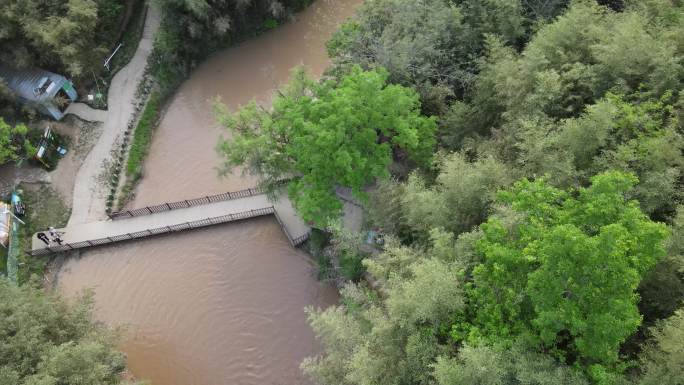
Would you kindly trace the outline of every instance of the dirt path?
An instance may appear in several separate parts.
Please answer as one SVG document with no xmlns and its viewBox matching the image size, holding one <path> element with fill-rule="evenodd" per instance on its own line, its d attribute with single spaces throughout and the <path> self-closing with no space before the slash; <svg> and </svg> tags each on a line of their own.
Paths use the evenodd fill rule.
<svg viewBox="0 0 684 385">
<path fill-rule="evenodd" d="M 87 105 L 83 103 L 71 103 L 65 113 L 68 114 L 72 114 L 84 120 L 91 122 L 102 122 L 106 121 L 107 117 L 107 111 L 102 110 L 94 109 Z"/>
<path fill-rule="evenodd" d="M 88 155 L 75 178 L 73 194 L 72 214 L 69 220 L 69 225 L 85 223 L 105 218 L 105 201 L 107 185 L 103 180 L 113 150 L 126 129 L 128 123 L 134 112 L 133 104 L 137 87 L 143 76 L 148 57 L 152 49 L 153 37 L 160 23 L 160 11 L 151 4 L 147 14 L 143 35 L 135 54 L 130 63 L 117 73 L 112 80 L 108 95 L 109 107 L 103 127 L 103 132 L 92 150 Z"/>
</svg>

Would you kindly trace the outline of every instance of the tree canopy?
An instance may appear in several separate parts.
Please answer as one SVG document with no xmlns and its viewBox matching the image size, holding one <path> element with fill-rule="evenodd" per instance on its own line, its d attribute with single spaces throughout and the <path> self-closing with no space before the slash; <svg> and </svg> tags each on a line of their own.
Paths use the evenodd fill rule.
<svg viewBox="0 0 684 385">
<path fill-rule="evenodd" d="M 11 286 L 6 280 L 0 278 L 0 312 L 3 316 L 0 326 L 0 383 L 5 384 L 30 385 L 88 385 L 121 384 L 125 383 L 121 376 L 126 367 L 125 356 L 116 350 L 116 335 L 91 321 L 92 302 L 86 297 L 67 303 L 56 295 L 48 294 L 28 284 L 19 288 Z"/>
<path fill-rule="evenodd" d="M 225 158 L 224 170 L 231 170 L 234 166 L 244 165 L 263 179 L 266 186 L 276 187 L 282 179 L 292 178 L 288 185 L 288 193 L 295 207 L 305 220 L 325 226 L 330 219 L 338 215 L 342 205 L 334 192 L 337 186 L 350 187 L 356 197 L 364 198 L 363 188 L 378 178 L 388 178 L 388 169 L 395 156 L 410 158 L 416 162 L 426 164 L 434 145 L 435 120 L 421 116 L 418 95 L 411 89 L 387 83 L 386 71 L 363 71 L 358 67 L 337 82 L 331 80 L 318 83 L 309 78 L 301 67 L 294 71 L 290 84 L 274 96 L 272 111 L 266 111 L 253 102 L 232 115 L 219 105 L 217 118 L 230 130 L 231 136 L 220 141 L 218 149 Z"/>
<path fill-rule="evenodd" d="M 639 326 L 641 319 L 637 306 L 638 298 L 635 292 L 642 278 L 665 254 L 664 241 L 668 235 L 665 225 L 653 222 L 640 211 L 638 201 L 624 199 L 637 180 L 633 175 L 611 172 L 595 176 L 590 187 L 580 189 L 576 197 L 545 184 L 543 180 L 517 182 L 512 190 L 500 194 L 499 200 L 508 206 L 516 219 L 513 226 L 505 225 L 495 215 L 481 226 L 484 236 L 477 244 L 477 249 L 483 256 L 483 263 L 475 267 L 473 274 L 472 300 L 477 309 L 474 328 L 470 330 L 468 338 L 506 337 L 532 331 L 539 342 L 547 348 L 555 348 L 569 361 L 579 360 L 585 363 L 611 364 L 617 361 L 619 347 Z"/>
<path fill-rule="evenodd" d="M 684 373 L 684 350 L 681 343 L 684 338 L 684 310 L 680 309 L 673 315 L 652 328 L 651 332 L 654 338 L 653 342 L 647 347 L 641 357 L 644 373 L 643 378 L 639 381 L 639 385 L 676 385 L 681 384 Z"/>
<path fill-rule="evenodd" d="M 595 176 L 590 186 L 573 191 L 554 188 L 542 180 L 522 180 L 497 195 L 495 211 L 477 232 L 466 232 L 455 238 L 450 232 L 435 228 L 425 243 L 410 248 L 389 237 L 383 252 L 363 262 L 380 286 L 381 299 L 363 287 L 352 285 L 343 290 L 342 305 L 322 311 L 310 311 L 311 324 L 323 342 L 326 355 L 304 362 L 305 371 L 324 384 L 473 384 L 572 384 L 593 382 L 609 384 L 620 379 L 620 347 L 641 325 L 637 289 L 643 277 L 666 253 L 667 227 L 648 218 L 641 210 L 638 202 L 627 198 L 637 182 L 635 175 L 612 171 Z"/>
<path fill-rule="evenodd" d="M 124 6 L 122 0 L 5 0 L 0 5 L 0 45 L 2 49 L 0 61 L 16 67 L 39 66 L 66 73 L 75 77 L 90 75 L 89 69 L 101 68 L 103 59 L 108 52 L 118 30 Z"/>
<path fill-rule="evenodd" d="M 28 129 L 25 125 L 19 124 L 12 126 L 6 122 L 0 116 L 0 165 L 8 162 L 17 160 L 23 157 L 29 157 L 34 155 L 36 151 L 34 147 L 26 137 Z"/>
</svg>

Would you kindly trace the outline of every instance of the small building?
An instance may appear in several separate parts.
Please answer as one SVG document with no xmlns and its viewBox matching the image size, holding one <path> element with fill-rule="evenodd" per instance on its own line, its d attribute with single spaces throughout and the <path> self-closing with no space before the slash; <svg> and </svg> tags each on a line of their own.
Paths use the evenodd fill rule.
<svg viewBox="0 0 684 385">
<path fill-rule="evenodd" d="M 20 102 L 31 106 L 35 108 L 40 112 L 56 120 L 60 120 L 64 116 L 64 112 L 70 103 L 76 100 L 78 96 L 71 82 L 63 76 L 51 72 L 36 68 L 17 69 L 0 64 L 0 77 L 15 94 Z"/>
</svg>

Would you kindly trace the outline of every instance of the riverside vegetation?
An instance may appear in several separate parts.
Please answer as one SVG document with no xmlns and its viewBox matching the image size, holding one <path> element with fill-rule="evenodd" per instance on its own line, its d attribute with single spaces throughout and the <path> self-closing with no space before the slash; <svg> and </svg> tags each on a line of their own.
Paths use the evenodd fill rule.
<svg viewBox="0 0 684 385">
<path fill-rule="evenodd" d="M 123 384 L 122 375 L 126 368 L 125 356 L 116 350 L 117 334 L 91 322 L 92 302 L 87 294 L 70 304 L 54 294 L 45 294 L 43 290 L 28 284 L 18 287 L 13 287 L 5 280 L 0 280 L 0 308 L 3 315 L 0 331 L 1 340 L 0 349 L 0 383 L 5 384 L 30 385 L 83 384 L 105 384 L 110 385 Z"/>
<path fill-rule="evenodd" d="M 365 204 L 369 226 L 383 229 L 386 241 L 377 254 L 362 254 L 358 238 L 332 231 L 333 253 L 354 254 L 375 282 L 372 288 L 355 278 L 343 287 L 341 304 L 324 310 L 309 309 L 309 321 L 324 346 L 324 354 L 306 360 L 301 366 L 317 383 L 329 385 L 614 384 L 684 385 L 684 257 L 683 155 L 684 3 L 670 0 L 572 1 L 368 0 L 354 19 L 343 25 L 327 46 L 333 64 L 322 81 L 313 81 L 296 69 L 291 83 L 275 94 L 272 111 L 265 111 L 252 104 L 231 115 L 219 106 L 218 116 L 234 138 L 218 143 L 228 168 L 239 165 L 265 176 L 266 184 L 284 177 L 291 178 L 287 192 L 303 217 L 323 229 L 342 213 L 334 191 L 337 186 L 351 187 L 355 197 Z M 315 236 L 317 250 L 326 237 Z M 344 247 L 345 239 L 358 240 Z"/>
</svg>

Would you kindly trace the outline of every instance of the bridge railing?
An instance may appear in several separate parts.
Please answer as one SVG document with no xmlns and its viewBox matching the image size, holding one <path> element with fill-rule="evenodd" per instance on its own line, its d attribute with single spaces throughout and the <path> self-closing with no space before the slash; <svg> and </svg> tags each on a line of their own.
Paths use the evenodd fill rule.
<svg viewBox="0 0 684 385">
<path fill-rule="evenodd" d="M 221 216 L 208 218 L 175 225 L 156 228 L 114 236 L 72 243 L 66 243 L 56 246 L 50 246 L 40 249 L 28 251 L 29 254 L 33 256 L 44 255 L 103 245 L 110 244 L 122 241 L 132 240 L 157 235 L 183 231 L 198 228 L 241 220 L 266 215 L 275 214 L 275 208 L 271 206 L 265 208 L 257 209 Z M 287 232 L 288 238 L 292 244 L 296 244 Z"/>
<path fill-rule="evenodd" d="M 166 203 L 136 209 L 113 212 L 108 215 L 110 219 L 114 220 L 149 215 L 156 213 L 186 208 L 213 203 L 254 196 L 263 194 L 265 192 L 263 188 L 256 187 L 237 191 L 213 195 L 192 199 Z"/>
</svg>

